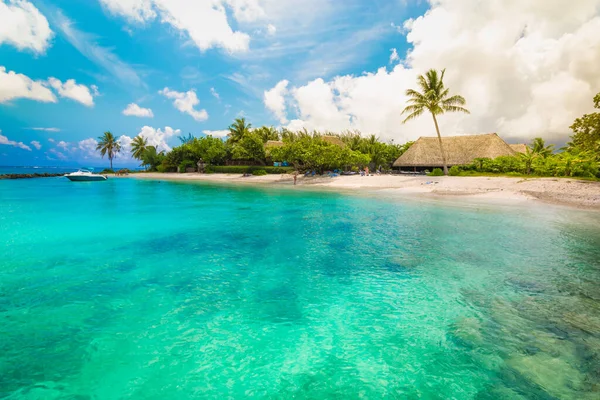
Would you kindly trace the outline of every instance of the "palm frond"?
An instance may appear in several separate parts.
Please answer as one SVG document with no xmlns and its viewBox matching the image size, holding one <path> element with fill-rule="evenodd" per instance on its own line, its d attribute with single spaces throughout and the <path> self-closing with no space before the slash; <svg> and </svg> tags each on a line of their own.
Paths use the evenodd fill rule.
<svg viewBox="0 0 600 400">
<path fill-rule="evenodd" d="M 470 114 L 470 111 L 465 108 L 457 106 L 445 106 L 444 104 L 443 109 L 446 112 L 462 112 L 468 114 Z"/>
<path fill-rule="evenodd" d="M 445 106 L 462 106 L 466 104 L 466 101 L 463 97 L 459 95 L 455 95 L 455 96 L 450 97 L 442 101 L 444 105 Z"/>
<path fill-rule="evenodd" d="M 422 109 L 416 110 L 411 114 L 406 117 L 403 121 L 403 123 L 407 123 L 409 121 L 417 118 L 423 114 L 425 109 L 424 108 Z"/>
</svg>

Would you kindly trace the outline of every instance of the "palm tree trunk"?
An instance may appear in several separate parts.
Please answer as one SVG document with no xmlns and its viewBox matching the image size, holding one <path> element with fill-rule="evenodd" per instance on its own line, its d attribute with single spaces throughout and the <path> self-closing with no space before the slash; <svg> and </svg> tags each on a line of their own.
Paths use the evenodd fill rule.
<svg viewBox="0 0 600 400">
<path fill-rule="evenodd" d="M 110 159 L 110 169 L 113 170 L 113 160 L 111 156 Z"/>
<path fill-rule="evenodd" d="M 442 157 L 444 175 L 448 176 L 448 169 L 446 157 L 440 132 L 437 120 L 435 116 L 436 115 L 432 113 L 433 118 L 438 138 L 439 145 Z"/>
</svg>

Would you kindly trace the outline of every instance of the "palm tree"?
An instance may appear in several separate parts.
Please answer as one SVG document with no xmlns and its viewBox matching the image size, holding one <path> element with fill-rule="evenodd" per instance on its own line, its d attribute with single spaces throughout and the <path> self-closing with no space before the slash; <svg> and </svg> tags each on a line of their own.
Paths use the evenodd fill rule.
<svg viewBox="0 0 600 400">
<path fill-rule="evenodd" d="M 544 158 L 546 158 L 550 155 L 551 155 L 554 149 L 554 145 L 550 145 L 546 146 L 545 143 L 544 139 L 538 137 L 533 139 L 531 147 L 532 147 L 532 153 L 533 153 L 540 156 Z"/>
<path fill-rule="evenodd" d="M 188 133 L 188 136 L 178 136 L 179 141 L 180 139 L 181 144 L 187 144 L 194 140 L 194 136 L 190 133 Z"/>
<path fill-rule="evenodd" d="M 403 124 L 422 115 L 425 111 L 429 111 L 432 115 L 437 133 L 443 164 L 444 174 L 448 176 L 448 171 L 446 155 L 441 137 L 436 115 L 440 115 L 446 112 L 459 112 L 470 113 L 466 108 L 462 107 L 466 104 L 466 100 L 460 95 L 449 96 L 449 89 L 445 88 L 443 80 L 445 72 L 444 68 L 439 75 L 437 70 L 431 69 L 424 76 L 420 75 L 417 80 L 422 92 L 411 89 L 407 90 L 405 95 L 409 97 L 408 101 L 409 105 L 405 107 L 402 114 L 409 114 L 403 122 Z"/>
<path fill-rule="evenodd" d="M 111 171 L 113 168 L 112 162 L 116 155 L 120 152 L 121 148 L 120 144 L 115 137 L 109 130 L 102 135 L 104 136 L 98 137 L 99 141 L 97 145 L 96 150 L 100 150 L 101 157 L 103 158 L 106 154 L 110 161 L 110 165 Z"/>
<path fill-rule="evenodd" d="M 146 150 L 148 146 L 147 145 L 148 143 L 147 138 L 141 137 L 143 136 L 138 135 L 132 140 L 131 147 L 131 153 L 134 159 L 141 160 L 143 155 Z"/>
<path fill-rule="evenodd" d="M 251 129 L 251 123 L 246 123 L 245 118 L 236 118 L 233 124 L 229 126 L 229 132 L 230 130 L 228 141 L 233 144 L 238 142 L 245 134 L 249 133 Z"/>
<path fill-rule="evenodd" d="M 531 171 L 531 167 L 534 160 L 537 158 L 538 154 L 533 151 L 532 150 L 529 146 L 526 146 L 526 153 L 520 153 L 521 158 L 522 158 L 525 163 L 526 169 L 526 174 L 529 175 Z"/>
</svg>

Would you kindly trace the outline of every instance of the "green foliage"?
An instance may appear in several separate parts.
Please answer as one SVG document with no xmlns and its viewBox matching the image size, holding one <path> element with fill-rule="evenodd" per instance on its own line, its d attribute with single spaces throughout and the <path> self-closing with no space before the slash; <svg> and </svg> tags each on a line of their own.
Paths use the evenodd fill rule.
<svg viewBox="0 0 600 400">
<path fill-rule="evenodd" d="M 240 140 L 247 134 L 251 132 L 251 124 L 246 122 L 245 118 L 236 118 L 233 124 L 228 127 L 230 132 L 227 140 L 228 144 L 232 145 L 236 143 Z"/>
<path fill-rule="evenodd" d="M 104 169 L 99 173 L 103 175 L 110 174 L 114 174 L 114 170 L 112 169 L 111 169 L 105 168 L 107 169 Z"/>
<path fill-rule="evenodd" d="M 231 155 L 234 160 L 250 160 L 265 164 L 266 155 L 263 140 L 261 136 L 253 131 L 244 134 L 232 147 Z"/>
<path fill-rule="evenodd" d="M 178 136 L 179 141 L 180 139 L 181 144 L 185 144 L 189 143 L 195 139 L 195 137 L 190 133 L 188 133 L 188 136 Z"/>
<path fill-rule="evenodd" d="M 201 159 L 204 163 L 211 164 L 220 164 L 226 159 L 227 153 L 225 144 L 221 139 L 210 136 L 199 138 L 195 138 L 181 147 L 186 148 L 181 151 L 197 164 Z"/>
<path fill-rule="evenodd" d="M 179 164 L 178 169 L 180 173 L 185 173 L 187 168 L 196 168 L 196 164 L 194 161 L 190 160 L 184 160 Z"/>
<path fill-rule="evenodd" d="M 159 165 L 155 168 L 156 170 L 156 171 L 160 173 L 164 173 L 168 172 L 167 168 L 163 165 Z"/>
<path fill-rule="evenodd" d="M 263 176 L 269 174 L 263 169 L 252 170 L 252 175 L 259 176 Z"/>
<path fill-rule="evenodd" d="M 449 171 L 449 175 L 452 176 L 456 176 L 460 175 L 461 171 L 460 167 L 456 166 L 452 166 Z"/>
<path fill-rule="evenodd" d="M 224 173 L 237 174 L 252 173 L 257 170 L 262 170 L 269 174 L 283 174 L 290 173 L 294 171 L 294 167 L 274 167 L 252 166 L 207 166 L 206 171 L 208 173 Z"/>
<path fill-rule="evenodd" d="M 596 112 L 597 113 L 586 114 L 581 117 L 576 119 L 571 127 L 570 127 L 574 133 L 569 143 L 567 149 L 576 149 L 576 151 L 590 151 L 594 153 L 597 160 L 600 161 L 600 113 Z M 600 109 L 600 92 L 594 98 L 594 104 L 595 108 Z"/>
<path fill-rule="evenodd" d="M 443 170 L 439 168 L 435 168 L 427 175 L 430 176 L 444 176 Z"/>
<path fill-rule="evenodd" d="M 143 165 L 146 165 L 150 171 L 166 172 L 167 168 L 165 166 L 163 171 L 159 171 L 157 168 L 163 164 L 166 158 L 164 152 L 158 152 L 155 146 L 148 146 L 145 150 L 141 157 Z"/>
<path fill-rule="evenodd" d="M 139 135 L 132 140 L 131 145 L 131 151 L 132 157 L 138 160 L 142 160 L 143 155 L 146 150 L 148 144 L 147 139 Z"/>
<path fill-rule="evenodd" d="M 108 131 L 98 138 L 99 140 L 96 149 L 100 151 L 102 158 L 106 155 L 110 161 L 110 169 L 113 170 L 113 160 L 117 154 L 121 151 L 121 145 L 115 137 L 110 131 Z"/>
</svg>

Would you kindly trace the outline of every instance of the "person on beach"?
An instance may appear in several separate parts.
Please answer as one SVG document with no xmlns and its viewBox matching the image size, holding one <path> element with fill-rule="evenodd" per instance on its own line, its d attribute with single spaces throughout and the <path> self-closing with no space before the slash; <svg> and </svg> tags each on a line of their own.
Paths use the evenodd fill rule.
<svg viewBox="0 0 600 400">
<path fill-rule="evenodd" d="M 294 180 L 294 185 L 296 185 L 297 181 L 298 172 L 296 171 L 295 171 L 293 176 Z"/>
<path fill-rule="evenodd" d="M 369 168 L 367 165 L 365 168 L 365 175 L 368 176 L 369 176 Z"/>
</svg>

